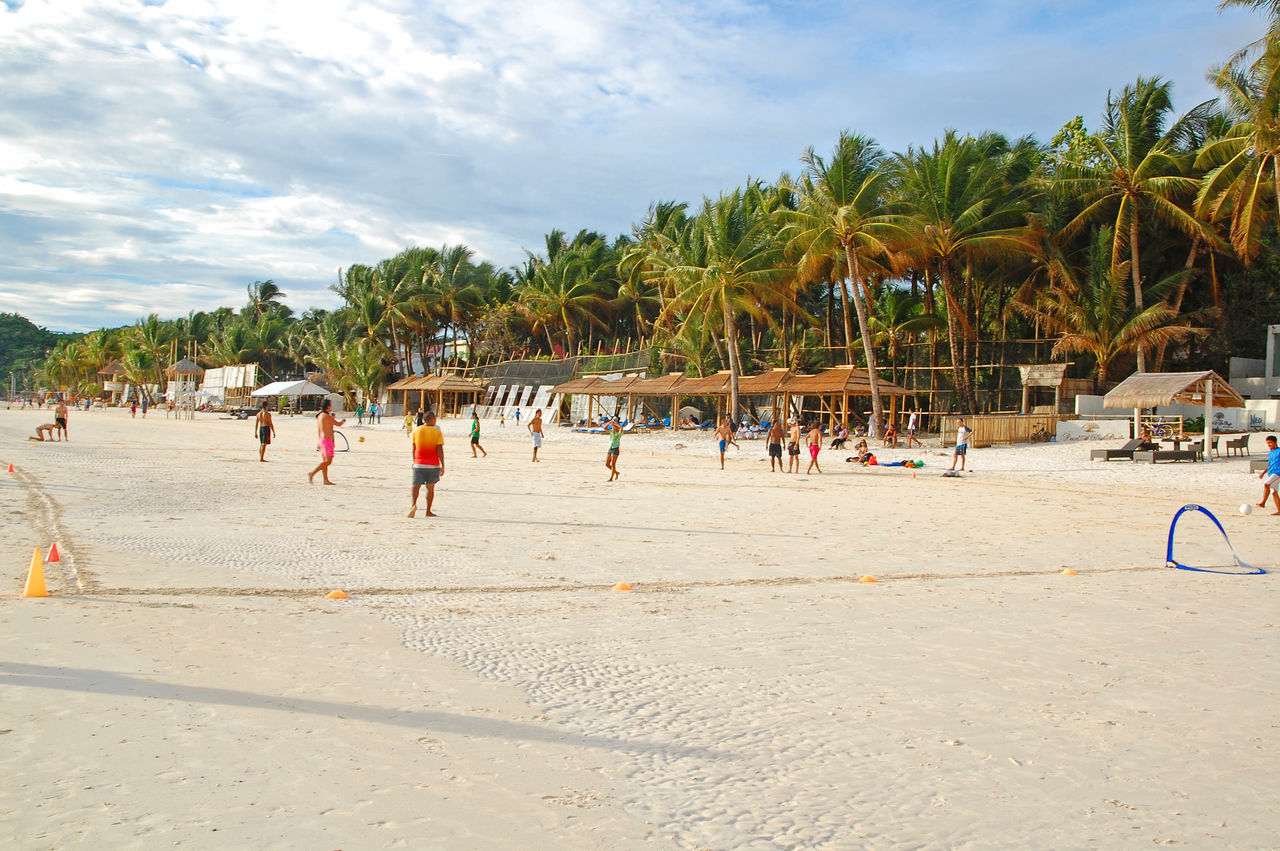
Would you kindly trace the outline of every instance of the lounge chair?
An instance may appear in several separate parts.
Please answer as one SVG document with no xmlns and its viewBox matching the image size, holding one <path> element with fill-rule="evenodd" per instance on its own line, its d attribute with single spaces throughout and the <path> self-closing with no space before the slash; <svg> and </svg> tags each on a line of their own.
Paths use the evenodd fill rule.
<svg viewBox="0 0 1280 851">
<path fill-rule="evenodd" d="M 1106 461 L 1115 460 L 1134 460 L 1134 454 L 1145 442 L 1140 439 L 1135 439 L 1129 441 L 1118 449 L 1103 449 L 1091 450 L 1091 460 L 1102 460 Z"/>
<path fill-rule="evenodd" d="M 1133 452 L 1133 461 L 1141 463 L 1156 463 L 1160 461 L 1201 461 L 1203 454 L 1202 448 L 1180 450 L 1137 450 Z"/>
</svg>

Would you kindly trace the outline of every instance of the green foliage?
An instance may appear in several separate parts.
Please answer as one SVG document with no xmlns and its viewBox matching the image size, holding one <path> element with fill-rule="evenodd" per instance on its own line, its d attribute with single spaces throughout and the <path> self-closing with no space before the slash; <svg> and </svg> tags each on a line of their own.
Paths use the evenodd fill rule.
<svg viewBox="0 0 1280 851">
<path fill-rule="evenodd" d="M 7 397 L 10 385 L 9 379 L 10 373 L 14 374 L 17 389 L 30 388 L 33 373 L 59 342 L 73 340 L 81 336 L 59 334 L 35 325 L 27 319 L 15 313 L 0 313 L 0 382 L 4 388 L 3 393 Z"/>
</svg>

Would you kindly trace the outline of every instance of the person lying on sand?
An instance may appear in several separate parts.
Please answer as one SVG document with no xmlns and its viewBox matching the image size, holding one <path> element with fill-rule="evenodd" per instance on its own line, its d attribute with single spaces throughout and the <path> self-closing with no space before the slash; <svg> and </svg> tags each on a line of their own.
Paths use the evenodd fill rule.
<svg viewBox="0 0 1280 851">
<path fill-rule="evenodd" d="M 59 431 L 56 423 L 48 423 L 36 427 L 36 436 L 26 438 L 30 441 L 53 441 L 55 432 Z"/>
</svg>

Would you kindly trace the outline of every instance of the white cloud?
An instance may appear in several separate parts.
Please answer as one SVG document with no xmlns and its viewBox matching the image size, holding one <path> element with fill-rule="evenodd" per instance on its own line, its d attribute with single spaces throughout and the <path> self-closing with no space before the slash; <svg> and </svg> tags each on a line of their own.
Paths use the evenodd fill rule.
<svg viewBox="0 0 1280 851">
<path fill-rule="evenodd" d="M 1183 106 L 1209 94 L 1203 72 L 1258 32 L 1256 21 L 1240 13 L 1219 15 L 1205 0 L 1138 0 L 1128 3 L 991 0 L 959 5 L 934 0 L 904 4 L 772 4 L 747 0 L 444 2 L 433 0 L 192 0 L 151 4 L 133 0 L 28 0 L 15 11 L 0 12 L 0 115 L 0 304 L 50 326 L 80 328 L 133 320 L 139 304 L 168 316 L 242 302 L 247 282 L 274 277 L 297 309 L 334 303 L 327 289 L 342 266 L 375 261 L 414 243 L 465 242 L 499 266 L 514 263 L 552 227 L 623 232 L 656 199 L 697 200 L 756 177 L 793 169 L 804 146 L 825 149 L 845 126 L 873 135 L 889 148 L 928 143 L 946 127 L 1047 135 L 1078 112 L 1095 124 L 1106 92 L 1146 73 L 1171 77 Z"/>
</svg>

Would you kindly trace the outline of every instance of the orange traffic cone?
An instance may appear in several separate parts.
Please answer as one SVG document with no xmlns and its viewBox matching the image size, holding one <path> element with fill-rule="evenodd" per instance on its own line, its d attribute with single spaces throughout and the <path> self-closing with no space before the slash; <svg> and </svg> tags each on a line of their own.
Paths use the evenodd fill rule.
<svg viewBox="0 0 1280 851">
<path fill-rule="evenodd" d="M 50 563 L 60 562 L 60 557 L 58 551 L 56 542 L 51 544 L 51 545 L 47 561 Z"/>
<path fill-rule="evenodd" d="M 12 463 L 11 462 L 8 466 L 7 472 L 9 473 L 13 473 L 15 472 L 14 467 Z"/>
<path fill-rule="evenodd" d="M 22 597 L 49 597 L 45 584 L 40 548 L 35 548 L 28 576 Z"/>
</svg>

